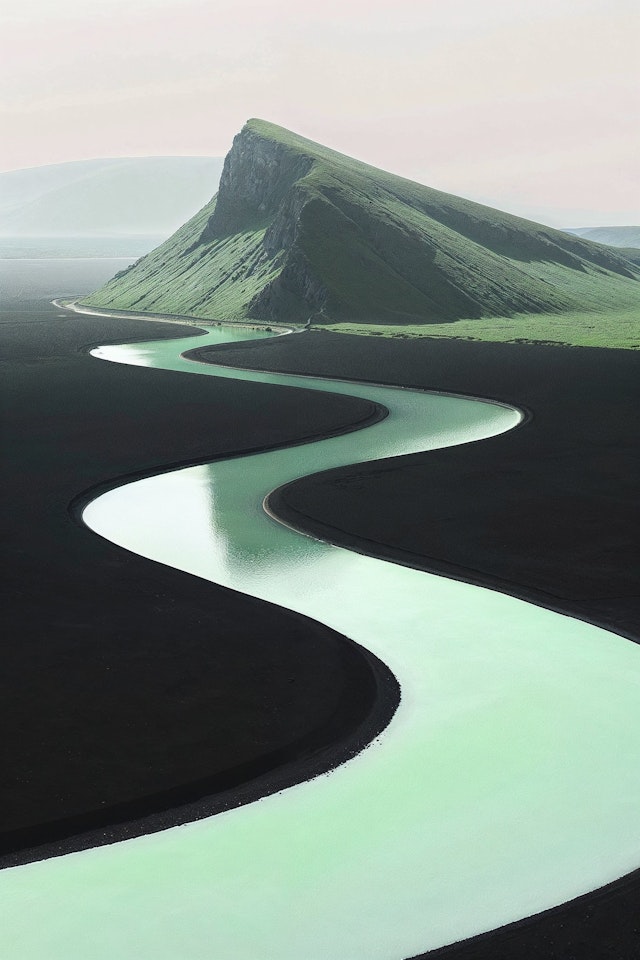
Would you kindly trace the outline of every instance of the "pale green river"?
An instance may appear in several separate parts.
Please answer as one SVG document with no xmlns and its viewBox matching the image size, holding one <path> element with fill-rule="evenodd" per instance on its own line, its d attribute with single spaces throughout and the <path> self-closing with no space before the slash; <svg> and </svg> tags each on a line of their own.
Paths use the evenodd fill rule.
<svg viewBox="0 0 640 960">
<path fill-rule="evenodd" d="M 93 352 L 102 359 L 239 379 L 326 389 L 376 400 L 391 410 L 388 419 L 355 433 L 291 448 L 185 469 L 128 484 L 100 496 L 85 509 L 84 520 L 97 533 L 140 554 L 318 619 L 369 648 L 391 668 L 403 688 L 400 707 L 384 733 L 357 757 L 330 773 L 229 812 L 148 836 L 3 871 L 0 876 L 0 955 L 15 960 L 399 960 L 535 913 L 603 885 L 640 865 L 640 648 L 598 628 L 491 591 L 367 557 L 305 537 L 275 522 L 261 509 L 265 494 L 292 478 L 332 466 L 474 441 L 514 428 L 521 418 L 515 409 L 483 401 L 375 386 L 232 370 L 189 362 L 177 354 L 205 343 L 256 336 L 255 332 L 216 329 L 203 338 L 103 348 Z"/>
</svg>

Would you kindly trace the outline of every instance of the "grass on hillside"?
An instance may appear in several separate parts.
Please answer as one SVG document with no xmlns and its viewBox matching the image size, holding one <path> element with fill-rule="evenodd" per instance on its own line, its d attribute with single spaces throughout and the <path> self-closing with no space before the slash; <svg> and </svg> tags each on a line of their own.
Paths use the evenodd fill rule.
<svg viewBox="0 0 640 960">
<path fill-rule="evenodd" d="M 248 319 L 246 307 L 251 298 L 275 275 L 278 266 L 263 255 L 261 244 L 265 231 L 247 231 L 193 248 L 193 241 L 202 231 L 214 207 L 213 201 L 168 240 L 139 261 L 134 267 L 123 271 L 99 290 L 82 300 L 90 306 L 192 316 L 215 321 Z M 215 260 L 216 270 L 211 270 L 211 260 Z"/>
<path fill-rule="evenodd" d="M 463 319 L 447 322 L 426 324 L 422 323 L 377 324 L 352 322 L 313 324 L 315 328 L 324 328 L 336 332 L 406 338 L 449 338 L 501 342 L 539 342 L 578 346 L 605 347 L 623 349 L 640 349 L 640 284 L 636 281 L 600 276 L 578 274 L 566 291 L 577 299 L 579 293 L 583 306 L 562 312 L 547 311 L 539 313 L 515 312 L 511 315 Z M 540 267 L 540 279 L 554 270 L 551 266 Z"/>
<path fill-rule="evenodd" d="M 344 323 L 328 325 L 314 324 L 314 328 L 349 334 L 403 338 L 430 338 L 461 339 L 477 341 L 546 343 L 556 345 L 598 347 L 618 349 L 640 350 L 640 307 L 599 312 L 581 312 L 557 314 L 519 314 L 515 316 L 453 321 L 448 323 L 434 324 L 393 325 Z"/>
</svg>

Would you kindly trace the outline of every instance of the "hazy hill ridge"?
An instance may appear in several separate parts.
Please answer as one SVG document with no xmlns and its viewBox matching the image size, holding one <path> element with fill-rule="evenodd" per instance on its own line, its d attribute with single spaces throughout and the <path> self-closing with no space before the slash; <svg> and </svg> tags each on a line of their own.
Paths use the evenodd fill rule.
<svg viewBox="0 0 640 960">
<path fill-rule="evenodd" d="M 640 226 L 615 226 L 607 227 L 570 228 L 565 232 L 590 240 L 618 248 L 618 252 L 637 265 L 640 265 Z"/>
<path fill-rule="evenodd" d="M 305 321 L 312 314 L 317 320 L 412 324 L 528 313 L 556 313 L 598 306 L 640 293 L 640 271 L 618 251 L 400 178 L 344 156 L 264 121 L 250 120 L 236 138 L 225 160 L 218 195 L 168 240 L 87 300 L 100 306 L 196 315 L 211 318 Z"/>
<path fill-rule="evenodd" d="M 149 157 L 100 159 L 57 164 L 0 173 L 0 235 L 13 237 L 102 236 L 147 234 L 166 237 L 212 197 L 216 190 L 222 164 L 221 158 L 197 157 Z"/>
<path fill-rule="evenodd" d="M 601 226 L 598 227 L 567 228 L 566 232 L 586 239 L 620 248 L 640 248 L 640 226 Z"/>
</svg>

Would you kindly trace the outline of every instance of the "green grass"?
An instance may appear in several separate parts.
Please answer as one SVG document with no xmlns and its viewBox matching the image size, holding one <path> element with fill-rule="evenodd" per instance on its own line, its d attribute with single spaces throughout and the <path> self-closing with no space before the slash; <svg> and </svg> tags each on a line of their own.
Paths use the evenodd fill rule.
<svg viewBox="0 0 640 960">
<path fill-rule="evenodd" d="M 593 277 L 581 280 L 581 293 L 586 307 L 562 312 L 524 313 L 492 317 L 466 318 L 450 322 L 427 324 L 379 324 L 345 323 L 332 324 L 313 322 L 315 328 L 351 334 L 407 338 L 435 337 L 500 342 L 540 342 L 576 346 L 607 347 L 625 349 L 640 349 L 640 285 L 631 281 L 622 283 L 611 278 Z"/>
<path fill-rule="evenodd" d="M 167 241 L 84 301 L 92 305 L 109 308 L 126 307 L 140 311 L 159 312 L 213 319 L 246 319 L 247 304 L 272 278 L 277 267 L 261 254 L 264 230 L 237 234 L 191 249 L 195 238 L 202 232 L 215 205 L 209 204 Z M 215 271 L 210 270 L 212 260 L 216 265 Z"/>
<path fill-rule="evenodd" d="M 404 339 L 423 338 L 463 339 L 476 341 L 545 343 L 569 346 L 601 347 L 636 350 L 640 350 L 640 307 L 631 309 L 596 313 L 581 312 L 558 314 L 520 314 L 515 316 L 464 320 L 428 326 L 422 324 L 395 326 L 372 324 L 356 324 L 344 323 L 331 326 L 316 324 L 316 328 L 357 335 L 370 335 Z"/>
</svg>

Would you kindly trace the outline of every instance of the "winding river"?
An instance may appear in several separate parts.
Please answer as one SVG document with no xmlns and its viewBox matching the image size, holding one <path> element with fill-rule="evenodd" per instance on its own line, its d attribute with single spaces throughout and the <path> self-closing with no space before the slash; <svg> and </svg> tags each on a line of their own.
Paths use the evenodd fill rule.
<svg viewBox="0 0 640 960">
<path fill-rule="evenodd" d="M 390 409 L 388 418 L 361 431 L 300 446 L 187 468 L 126 484 L 97 497 L 84 511 L 84 520 L 95 532 L 139 554 L 318 619 L 372 650 L 394 672 L 402 687 L 401 705 L 385 732 L 358 756 L 331 773 L 214 817 L 143 837 L 1 872 L 0 954 L 22 960 L 362 960 L 396 960 L 494 928 L 565 901 L 627 873 L 640 863 L 640 648 L 601 629 L 488 590 L 374 559 L 305 537 L 276 522 L 261 508 L 266 493 L 296 477 L 329 467 L 475 441 L 515 428 L 522 417 L 516 409 L 479 400 L 376 386 L 243 371 L 195 363 L 179 356 L 192 347 L 257 334 L 216 328 L 201 338 L 99 348 L 93 354 L 104 360 L 344 393 L 375 400 Z"/>
</svg>

